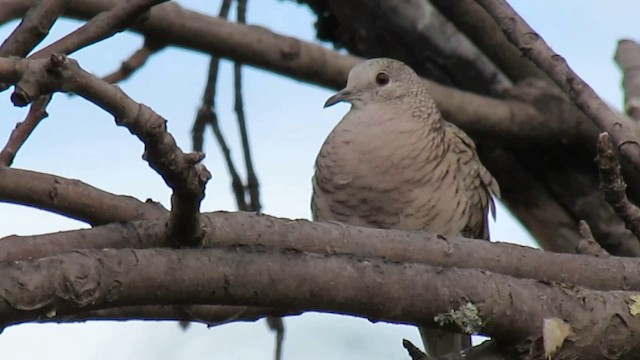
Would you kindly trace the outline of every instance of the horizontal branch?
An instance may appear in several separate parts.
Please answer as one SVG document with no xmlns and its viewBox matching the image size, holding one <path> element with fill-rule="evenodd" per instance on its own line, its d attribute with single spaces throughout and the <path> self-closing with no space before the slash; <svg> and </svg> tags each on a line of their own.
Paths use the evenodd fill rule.
<svg viewBox="0 0 640 360">
<path fill-rule="evenodd" d="M 86 222 L 94 226 L 117 222 L 163 218 L 169 213 L 158 203 L 148 201 L 144 203 L 130 196 L 116 195 L 96 188 L 80 181 L 32 171 L 4 167 L 0 167 L 0 201 L 30 206 L 49 211 L 77 220 Z"/>
<path fill-rule="evenodd" d="M 474 307 L 478 312 L 473 330 L 506 342 L 541 337 L 543 318 L 558 317 L 568 323 L 575 334 L 575 342 L 564 346 L 575 354 L 589 354 L 591 359 L 604 359 L 605 354 L 625 355 L 640 352 L 640 318 L 630 315 L 628 302 L 634 293 L 615 291 L 602 292 L 527 279 L 520 279 L 473 269 L 445 269 L 419 264 L 403 264 L 346 256 L 322 256 L 293 251 L 268 251 L 254 247 L 239 247 L 231 250 L 207 249 L 84 250 L 32 261 L 0 262 L 0 320 L 6 325 L 54 314 L 62 315 L 117 306 L 177 304 L 210 304 L 262 306 L 348 314 L 378 320 L 402 323 L 436 325 L 434 317 L 465 305 Z M 606 337 L 614 331 L 621 337 Z M 445 328 L 456 329 L 457 325 L 449 324 Z M 598 337 L 601 341 L 581 341 Z"/>
<path fill-rule="evenodd" d="M 457 238 L 444 238 L 431 233 L 373 229 L 326 223 L 310 222 L 306 220 L 293 220 L 246 212 L 216 212 L 203 215 L 203 221 L 209 232 L 203 240 L 203 247 L 248 246 L 252 247 L 290 249 L 323 255 L 338 254 L 369 258 L 379 258 L 400 263 L 420 263 L 438 267 L 476 268 L 520 278 L 538 279 L 549 282 L 559 282 L 601 290 L 631 290 L 640 291 L 640 260 L 634 258 L 606 257 L 600 258 L 570 254 L 552 253 L 512 244 L 480 241 Z M 39 258 L 79 249 L 166 247 L 170 245 L 164 223 L 160 220 L 105 225 L 97 228 L 34 236 L 13 236 L 0 239 L 0 261 L 9 261 Z"/>
</svg>

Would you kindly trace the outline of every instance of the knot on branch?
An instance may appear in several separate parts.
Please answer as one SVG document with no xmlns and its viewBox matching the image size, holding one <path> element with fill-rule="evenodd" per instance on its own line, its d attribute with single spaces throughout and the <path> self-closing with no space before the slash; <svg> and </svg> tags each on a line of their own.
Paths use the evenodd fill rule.
<svg viewBox="0 0 640 360">
<path fill-rule="evenodd" d="M 19 67 L 25 66 L 22 75 L 16 84 L 14 92 L 11 95 L 11 100 L 14 106 L 23 107 L 31 103 L 40 96 L 49 94 L 62 88 L 62 73 L 65 66 L 72 61 L 63 54 L 52 54 L 48 59 L 26 60 L 19 61 L 17 65 Z"/>
</svg>

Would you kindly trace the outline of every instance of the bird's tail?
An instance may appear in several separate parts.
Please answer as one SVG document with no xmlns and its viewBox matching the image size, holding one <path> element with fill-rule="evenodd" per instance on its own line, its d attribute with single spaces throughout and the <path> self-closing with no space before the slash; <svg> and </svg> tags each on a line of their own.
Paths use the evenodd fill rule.
<svg viewBox="0 0 640 360">
<path fill-rule="evenodd" d="M 458 352 L 464 349 L 471 347 L 471 335 L 465 334 L 455 333 L 433 328 L 419 327 L 418 326 L 427 354 L 433 357 L 438 357 L 447 354 L 447 353 Z"/>
</svg>

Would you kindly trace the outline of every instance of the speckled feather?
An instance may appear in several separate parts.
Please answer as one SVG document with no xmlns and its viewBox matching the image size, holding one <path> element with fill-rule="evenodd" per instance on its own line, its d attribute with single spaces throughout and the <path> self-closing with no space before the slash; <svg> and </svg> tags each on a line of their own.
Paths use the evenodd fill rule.
<svg viewBox="0 0 640 360">
<path fill-rule="evenodd" d="M 316 170 L 313 182 L 312 212 L 315 221 L 338 221 L 347 224 L 387 229 L 426 230 L 445 235 L 460 236 L 489 240 L 488 211 L 495 217 L 495 208 L 491 193 L 499 198 L 499 188 L 497 182 L 479 160 L 474 142 L 460 129 L 444 120 L 421 79 L 408 67 L 402 63 L 391 59 L 372 59 L 359 64 L 350 71 L 346 89 L 336 94 L 338 100 L 350 102 L 352 107 L 324 142 L 316 161 Z M 432 356 L 439 356 L 471 345 L 469 336 L 421 328 L 421 332 Z M 389 82 L 381 86 L 375 78 L 381 73 L 387 74 Z"/>
</svg>

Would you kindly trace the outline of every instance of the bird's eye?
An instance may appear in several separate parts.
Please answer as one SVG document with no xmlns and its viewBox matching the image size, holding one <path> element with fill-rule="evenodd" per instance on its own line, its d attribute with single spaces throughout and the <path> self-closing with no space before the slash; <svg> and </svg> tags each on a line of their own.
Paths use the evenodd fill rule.
<svg viewBox="0 0 640 360">
<path fill-rule="evenodd" d="M 389 83 L 390 79 L 388 74 L 384 72 L 379 72 L 376 76 L 376 82 L 378 85 L 383 86 Z"/>
</svg>

